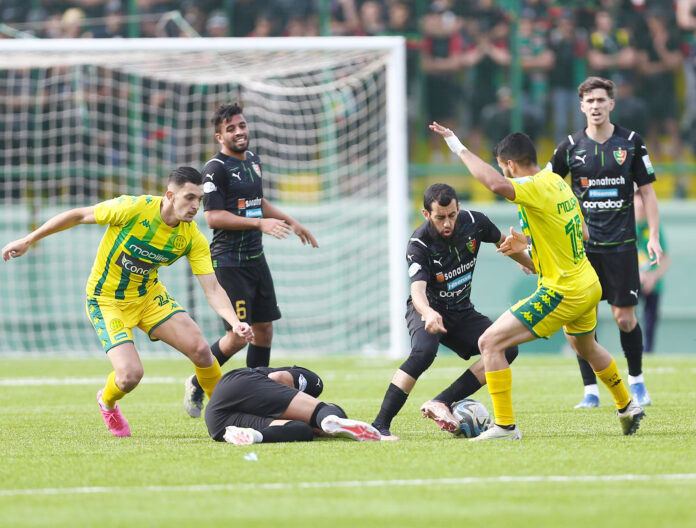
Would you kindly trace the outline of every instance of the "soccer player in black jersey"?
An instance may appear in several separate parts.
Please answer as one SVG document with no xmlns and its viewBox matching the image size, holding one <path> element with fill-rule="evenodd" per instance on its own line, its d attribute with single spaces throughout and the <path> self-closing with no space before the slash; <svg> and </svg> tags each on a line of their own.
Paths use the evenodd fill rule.
<svg viewBox="0 0 696 528">
<path fill-rule="evenodd" d="M 572 189 L 579 201 L 590 235 L 585 247 L 588 258 L 598 274 L 603 292 L 602 298 L 608 301 L 620 333 L 620 340 L 628 365 L 628 380 L 633 398 L 642 406 L 650 405 L 651 401 L 645 386 L 642 371 L 643 337 L 635 313 L 640 287 L 633 202 L 634 183 L 644 202 L 650 233 L 647 250 L 651 260 L 659 264 L 663 253 L 659 240 L 659 216 L 656 195 L 652 186 L 655 176 L 646 146 L 638 133 L 611 123 L 609 114 L 614 107 L 614 82 L 598 77 L 589 77 L 578 87 L 581 109 L 587 120 L 587 127 L 569 136 L 558 145 L 547 167 L 563 177 L 570 173 Z M 596 376 L 587 362 L 578 356 L 578 360 L 585 388 L 585 396 L 576 408 L 596 407 L 600 404 Z"/>
<path fill-rule="evenodd" d="M 235 369 L 225 374 L 217 384 L 205 411 L 205 420 L 211 438 L 237 445 L 261 443 L 312 441 L 315 432 L 323 436 L 344 437 L 359 441 L 379 441 L 380 433 L 369 424 L 348 418 L 343 410 L 337 405 L 317 400 L 323 389 L 322 379 L 316 374 L 305 368 L 294 366 L 273 368 L 263 367 Z"/>
<path fill-rule="evenodd" d="M 292 230 L 305 245 L 318 246 L 313 234 L 293 218 L 270 204 L 263 195 L 261 162 L 258 156 L 249 150 L 249 130 L 240 105 L 233 103 L 220 106 L 211 119 L 221 149 L 203 168 L 205 219 L 214 232 L 210 249 L 217 278 L 228 294 L 240 320 L 253 326 L 254 338 L 247 349 L 247 367 L 268 366 L 273 332 L 272 322 L 281 317 L 276 299 L 272 277 L 264 256 L 262 234 L 267 234 L 283 240 Z M 233 333 L 228 323 L 223 321 L 227 333 L 210 347 L 221 365 L 247 344 Z M 186 379 L 184 406 L 191 417 L 200 417 L 204 395 L 198 385 L 196 376 Z"/>
<path fill-rule="evenodd" d="M 422 213 L 426 220 L 413 234 L 407 247 L 407 261 L 412 295 L 408 298 L 406 317 L 412 348 L 409 356 L 393 376 L 373 426 L 379 430 L 383 440 L 398 440 L 390 431 L 391 421 L 403 406 L 418 378 L 434 361 L 440 342 L 466 360 L 479 353 L 478 339 L 492 323 L 490 319 L 475 310 L 470 300 L 472 279 L 481 243 L 486 242 L 500 245 L 507 237 L 483 214 L 475 211 L 461 210 L 454 189 L 449 185 L 438 183 L 426 188 Z M 450 404 L 476 392 L 486 381 L 483 362 L 479 359 L 445 390 L 421 406 L 423 416 L 434 420 L 442 430 L 452 432 L 459 424 L 450 412 Z M 533 266 L 527 253 L 511 257 L 526 267 Z M 510 363 L 517 356 L 518 348 L 514 346 L 506 350 L 505 355 Z"/>
</svg>

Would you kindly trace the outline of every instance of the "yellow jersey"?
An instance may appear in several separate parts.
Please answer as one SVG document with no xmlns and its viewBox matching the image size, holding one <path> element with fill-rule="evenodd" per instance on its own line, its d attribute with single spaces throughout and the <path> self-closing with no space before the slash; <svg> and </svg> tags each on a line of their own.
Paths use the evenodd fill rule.
<svg viewBox="0 0 696 528">
<path fill-rule="evenodd" d="M 109 225 L 100 243 L 86 288 L 87 295 L 91 297 L 101 296 L 129 301 L 145 296 L 149 288 L 158 282 L 157 269 L 163 265 L 168 266 L 184 255 L 189 260 L 193 273 L 198 275 L 214 273 L 208 242 L 198 228 L 195 222 L 181 222 L 175 227 L 171 227 L 164 222 L 160 213 L 162 197 L 148 196 L 122 196 L 97 204 L 94 208 L 95 221 L 100 225 Z"/>
<path fill-rule="evenodd" d="M 510 179 L 515 191 L 515 198 L 511 201 L 518 204 L 518 211 L 523 232 L 531 241 L 531 255 L 538 274 L 538 284 L 565 294 L 572 292 L 581 292 L 599 279 L 585 254 L 582 235 L 583 216 L 577 199 L 570 188 L 560 176 L 545 168 L 536 175 Z"/>
</svg>

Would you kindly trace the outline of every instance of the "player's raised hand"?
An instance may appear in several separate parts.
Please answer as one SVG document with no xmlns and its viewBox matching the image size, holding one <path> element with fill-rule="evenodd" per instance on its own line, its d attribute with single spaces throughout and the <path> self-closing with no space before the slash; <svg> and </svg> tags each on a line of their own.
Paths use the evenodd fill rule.
<svg viewBox="0 0 696 528">
<path fill-rule="evenodd" d="M 510 227 L 510 233 L 500 245 L 496 251 L 499 252 L 506 256 L 509 256 L 513 254 L 521 253 L 527 249 L 527 239 L 525 235 L 514 231 L 513 227 Z"/>
<path fill-rule="evenodd" d="M 260 225 L 259 229 L 264 233 L 273 236 L 278 239 L 286 239 L 292 228 L 283 220 L 272 218 L 262 218 L 260 221 Z"/>
<path fill-rule="evenodd" d="M 430 130 L 440 135 L 444 138 L 450 137 L 455 134 L 450 129 L 445 127 L 434 121 L 429 126 Z"/>
<path fill-rule="evenodd" d="M 443 322 L 442 317 L 437 311 L 430 309 L 422 318 L 425 323 L 425 330 L 429 333 L 433 334 L 442 333 L 447 333 L 446 329 Z"/>
<path fill-rule="evenodd" d="M 2 257 L 4 261 L 8 261 L 10 258 L 14 258 L 19 257 L 25 254 L 31 245 L 31 243 L 26 238 L 22 238 L 9 243 L 3 247 L 2 252 Z"/>
<path fill-rule="evenodd" d="M 236 334 L 244 339 L 248 342 L 250 342 L 253 340 L 254 336 L 253 330 L 249 324 L 244 322 L 240 322 L 233 330 L 235 334 Z"/>
<path fill-rule="evenodd" d="M 296 222 L 291 226 L 294 232 L 300 239 L 304 245 L 309 244 L 315 248 L 319 247 L 316 240 L 310 231 L 301 224 Z"/>
</svg>

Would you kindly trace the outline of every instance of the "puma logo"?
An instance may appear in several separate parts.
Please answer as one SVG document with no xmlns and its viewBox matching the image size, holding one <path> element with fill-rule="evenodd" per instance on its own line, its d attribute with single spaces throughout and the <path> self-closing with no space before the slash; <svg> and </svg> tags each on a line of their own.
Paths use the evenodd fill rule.
<svg viewBox="0 0 696 528">
<path fill-rule="evenodd" d="M 241 180 L 241 178 L 238 172 L 233 172 L 235 173 L 231 173 L 231 176 L 237 178 L 240 182 Z"/>
<path fill-rule="evenodd" d="M 438 265 L 442 267 L 441 259 L 437 260 L 439 259 L 433 259 L 433 262 L 438 264 Z"/>
<path fill-rule="evenodd" d="M 629 293 L 633 295 L 638 299 L 638 290 L 629 290 Z"/>
<path fill-rule="evenodd" d="M 586 162 L 586 160 L 587 154 L 586 154 L 583 156 L 576 155 L 575 157 L 576 159 L 581 161 L 584 165 Z"/>
</svg>

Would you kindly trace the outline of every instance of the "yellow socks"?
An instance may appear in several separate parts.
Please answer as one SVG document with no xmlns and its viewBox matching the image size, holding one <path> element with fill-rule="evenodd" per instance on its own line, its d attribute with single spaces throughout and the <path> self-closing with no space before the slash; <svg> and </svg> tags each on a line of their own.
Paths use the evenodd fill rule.
<svg viewBox="0 0 696 528">
<path fill-rule="evenodd" d="M 216 359 L 213 365 L 206 367 L 201 367 L 195 366 L 196 377 L 201 387 L 209 398 L 212 394 L 213 390 L 220 379 L 222 375 L 221 369 L 217 359 Z"/>
<path fill-rule="evenodd" d="M 115 371 L 112 371 L 108 377 L 103 392 L 101 396 L 102 402 L 108 407 L 113 409 L 115 406 L 117 401 L 124 397 L 127 393 L 123 391 L 116 385 L 115 380 Z"/>
<path fill-rule="evenodd" d="M 627 406 L 631 398 L 623 382 L 619 373 L 614 359 L 613 358 L 609 366 L 601 371 L 595 373 L 598 378 L 605 384 L 614 399 L 617 409 L 622 409 Z"/>
<path fill-rule="evenodd" d="M 490 395 L 492 399 L 495 419 L 495 423 L 504 426 L 515 424 L 511 396 L 512 378 L 511 369 L 508 368 L 503 370 L 486 372 L 486 379 Z"/>
</svg>

